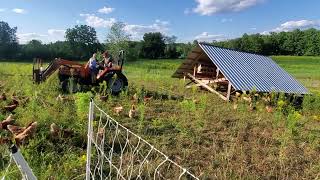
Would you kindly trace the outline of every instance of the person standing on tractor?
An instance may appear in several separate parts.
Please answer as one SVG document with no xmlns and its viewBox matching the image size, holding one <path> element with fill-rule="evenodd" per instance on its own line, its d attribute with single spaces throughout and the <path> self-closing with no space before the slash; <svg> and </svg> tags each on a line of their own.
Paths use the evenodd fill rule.
<svg viewBox="0 0 320 180">
<path fill-rule="evenodd" d="M 96 53 L 94 53 L 90 59 L 89 62 L 89 66 L 91 78 L 91 82 L 94 83 L 96 82 L 96 77 L 98 72 L 97 63 L 96 57 Z"/>
<path fill-rule="evenodd" d="M 104 61 L 103 65 L 105 68 L 107 68 L 105 67 L 111 68 L 113 64 L 113 59 L 111 55 L 111 54 L 108 53 L 108 51 L 105 51 L 102 56 L 103 56 L 103 63 Z"/>
</svg>

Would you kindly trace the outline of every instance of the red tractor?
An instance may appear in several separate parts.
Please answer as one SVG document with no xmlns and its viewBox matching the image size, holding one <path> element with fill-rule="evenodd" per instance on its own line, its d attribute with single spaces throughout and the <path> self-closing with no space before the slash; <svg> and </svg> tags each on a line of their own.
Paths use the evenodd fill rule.
<svg viewBox="0 0 320 180">
<path fill-rule="evenodd" d="M 43 64 L 41 59 L 36 59 L 33 64 L 33 79 L 36 83 L 40 83 L 44 81 L 55 72 L 58 70 L 58 75 L 60 82 L 62 90 L 66 92 L 71 89 L 73 91 L 77 91 L 75 84 L 79 84 L 80 86 L 85 85 L 97 86 L 105 80 L 108 88 L 112 94 L 119 94 L 122 90 L 126 89 L 128 85 L 128 81 L 126 77 L 122 72 L 122 69 L 124 61 L 124 51 L 120 51 L 118 59 L 116 58 L 117 62 L 111 68 L 105 67 L 105 68 L 101 66 L 100 70 L 96 77 L 96 81 L 92 83 L 92 79 L 90 74 L 89 63 L 83 64 L 72 61 L 66 60 L 59 58 L 57 58 L 49 64 L 49 66 L 45 69 L 43 69 Z"/>
</svg>

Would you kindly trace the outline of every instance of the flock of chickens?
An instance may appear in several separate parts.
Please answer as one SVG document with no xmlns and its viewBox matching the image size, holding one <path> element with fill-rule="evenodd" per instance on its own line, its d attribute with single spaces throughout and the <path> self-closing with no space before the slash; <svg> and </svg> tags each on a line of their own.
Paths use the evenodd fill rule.
<svg viewBox="0 0 320 180">
<path fill-rule="evenodd" d="M 256 107 L 257 99 L 261 98 L 259 94 L 255 94 L 250 96 L 251 95 L 244 95 L 238 92 L 236 92 L 233 107 L 234 110 L 238 109 L 238 103 L 241 101 L 243 101 L 249 104 L 249 106 L 248 111 L 252 111 L 256 110 Z M 273 106 L 272 108 L 271 97 L 269 96 L 265 96 L 267 97 L 262 97 L 262 99 L 265 105 L 266 112 L 271 113 L 273 112 Z"/>
<path fill-rule="evenodd" d="M 22 127 L 14 125 L 15 120 L 14 119 L 12 115 L 9 115 L 6 119 L 1 122 L 0 123 L 0 130 L 6 130 L 10 132 L 13 136 L 13 138 L 16 144 L 19 145 L 23 144 L 28 138 L 32 137 L 35 131 L 37 126 L 37 122 L 33 122 L 29 123 L 26 127 Z M 5 137 L 7 138 L 0 138 L 0 144 L 9 144 L 11 141 L 12 143 L 12 138 L 11 138 Z"/>
<path fill-rule="evenodd" d="M 0 144 L 7 144 L 13 141 L 18 145 L 21 145 L 35 133 L 37 125 L 37 122 L 31 122 L 25 127 L 16 126 L 14 118 L 11 113 L 5 120 L 0 122 L 0 131 L 5 130 L 11 132 L 13 138 L 0 138 Z M 135 93 L 131 98 L 132 103 L 131 108 L 128 113 L 128 117 L 132 119 L 138 117 L 138 111 L 135 104 L 137 104 L 142 101 L 145 103 L 149 102 L 153 98 L 145 96 L 143 97 L 139 97 Z M 52 137 L 56 137 L 61 136 L 62 138 L 66 138 L 70 137 L 74 135 L 73 131 L 69 129 L 63 129 L 58 126 L 53 122 L 50 127 L 50 133 Z M 28 100 L 28 98 L 20 98 L 14 95 L 11 96 L 12 101 L 8 105 L 3 107 L 3 111 L 11 112 L 15 110 L 19 105 L 24 105 Z M 254 102 L 254 97 L 248 96 L 244 96 L 237 92 L 233 109 L 237 109 L 239 101 L 244 101 L 249 103 L 249 111 L 253 111 L 255 107 Z M 270 113 L 273 111 L 272 107 L 270 103 L 271 102 L 270 97 L 264 97 L 263 99 L 266 104 L 266 111 Z M 118 106 L 113 108 L 114 113 L 119 116 L 124 110 L 123 106 Z M 7 97 L 4 92 L 0 97 L 0 101 L 6 101 Z M 65 101 L 67 97 L 60 95 L 57 98 L 57 100 Z"/>
<path fill-rule="evenodd" d="M 23 144 L 35 134 L 38 123 L 34 122 L 29 123 L 26 127 L 22 127 L 15 125 L 15 120 L 12 114 L 10 114 L 6 119 L 0 122 L 0 131 L 8 131 L 13 136 L 9 137 L 0 137 L 0 144 L 7 144 L 14 143 L 18 145 L 18 146 Z M 56 138 L 56 137 L 67 138 L 74 136 L 75 132 L 69 129 L 64 129 L 60 127 L 53 122 L 50 126 L 50 133 L 51 137 Z M 12 101 L 7 105 L 3 107 L 3 111 L 10 113 L 12 113 L 19 105 L 25 105 L 29 99 L 24 97 L 18 97 L 13 94 L 11 97 Z M 131 119 L 138 117 L 138 111 L 136 105 L 134 105 L 141 101 L 145 103 L 149 102 L 153 97 L 147 97 L 139 98 L 137 94 L 134 94 L 131 99 L 132 103 L 131 109 L 129 110 L 128 115 Z M 113 109 L 115 114 L 119 116 L 124 110 L 123 106 L 118 106 Z M 56 99 L 64 102 L 68 100 L 68 97 L 63 96 L 59 95 Z M 4 101 L 8 100 L 6 94 L 2 93 L 0 97 L 0 101 Z"/>
<path fill-rule="evenodd" d="M 14 140 L 17 145 L 20 145 L 34 133 L 37 126 L 37 122 L 33 122 L 29 123 L 26 127 L 22 127 L 14 125 L 15 121 L 11 113 L 5 120 L 4 120 L 0 122 L 0 130 L 5 130 L 11 132 L 12 135 Z M 12 112 L 20 105 L 24 105 L 28 102 L 29 98 L 27 97 L 19 97 L 14 94 L 11 97 L 11 101 L 8 105 L 4 106 L 2 110 L 6 112 Z M 4 144 L 12 142 L 12 138 L 1 138 L 0 136 L 0 144 Z M 4 93 L 2 93 L 0 97 L 0 101 L 6 101 L 8 96 Z"/>
<path fill-rule="evenodd" d="M 138 111 L 135 104 L 139 103 L 138 102 L 143 100 L 143 102 L 144 104 L 148 102 L 152 99 L 154 98 L 152 96 L 148 97 L 150 96 L 144 96 L 143 99 L 138 97 L 137 93 L 136 95 L 135 93 L 131 98 L 132 103 L 131 108 L 128 113 L 129 118 L 132 119 L 136 118 L 138 115 Z M 115 114 L 119 116 L 122 111 L 123 113 L 124 108 L 121 106 L 116 106 L 118 107 L 114 107 L 113 112 L 114 110 Z"/>
</svg>

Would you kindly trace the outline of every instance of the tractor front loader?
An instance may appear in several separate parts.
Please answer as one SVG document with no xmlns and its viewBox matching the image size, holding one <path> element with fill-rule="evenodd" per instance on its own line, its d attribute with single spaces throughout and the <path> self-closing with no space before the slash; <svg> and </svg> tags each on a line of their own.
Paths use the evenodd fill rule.
<svg viewBox="0 0 320 180">
<path fill-rule="evenodd" d="M 55 72 L 58 70 L 58 75 L 60 82 L 62 90 L 66 92 L 70 89 L 71 83 L 75 84 L 97 86 L 105 80 L 109 89 L 112 94 L 119 94 L 122 90 L 126 89 L 128 85 L 128 81 L 126 77 L 122 72 L 122 68 L 124 63 L 124 51 L 119 51 L 118 64 L 113 64 L 112 68 L 104 67 L 106 68 L 99 67 L 100 70 L 96 77 L 96 81 L 92 82 L 92 78 L 90 72 L 89 66 L 89 62 L 83 64 L 76 62 L 59 58 L 57 58 L 50 63 L 44 70 L 43 63 L 41 59 L 35 59 L 33 65 L 33 78 L 34 82 L 39 83 L 43 82 Z M 77 91 L 73 85 L 72 91 Z"/>
</svg>

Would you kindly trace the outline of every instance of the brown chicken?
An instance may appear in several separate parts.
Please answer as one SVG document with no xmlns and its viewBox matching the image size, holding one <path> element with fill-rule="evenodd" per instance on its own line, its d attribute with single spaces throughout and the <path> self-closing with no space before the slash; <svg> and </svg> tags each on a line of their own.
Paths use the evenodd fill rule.
<svg viewBox="0 0 320 180">
<path fill-rule="evenodd" d="M 10 139 L 8 138 L 0 138 L 0 145 L 6 144 L 10 143 Z"/>
<path fill-rule="evenodd" d="M 7 126 L 12 124 L 14 120 L 12 117 L 12 115 L 9 115 L 4 121 L 0 122 L 0 129 L 6 129 L 7 131 L 8 127 Z"/>
<path fill-rule="evenodd" d="M 53 122 L 50 126 L 50 133 L 53 138 L 55 138 L 61 136 L 63 138 L 68 138 L 73 136 L 74 135 L 74 131 L 73 131 L 69 129 L 63 129 L 58 126 L 54 123 Z"/>
<path fill-rule="evenodd" d="M 13 112 L 18 106 L 17 104 L 13 104 L 5 106 L 4 105 L 4 110 L 5 110 L 9 112 Z"/>
<path fill-rule="evenodd" d="M 17 145 L 19 145 L 23 144 L 24 141 L 28 139 L 35 133 L 37 125 L 37 122 L 32 122 L 26 127 L 21 127 L 9 125 L 8 126 L 9 131 L 14 135 L 14 138 Z"/>
<path fill-rule="evenodd" d="M 15 126 L 13 125 L 8 125 L 8 129 L 13 135 L 17 135 L 21 133 L 26 130 L 26 127 Z"/>
<path fill-rule="evenodd" d="M 138 96 L 136 92 L 131 98 L 131 101 L 136 102 L 138 102 Z"/>
<path fill-rule="evenodd" d="M 123 107 L 121 106 L 116 107 L 114 108 L 114 112 L 119 116 L 122 111 L 123 111 Z"/>
<path fill-rule="evenodd" d="M 148 96 L 144 97 L 144 103 L 150 102 L 153 98 L 152 96 L 150 97 L 146 97 Z"/>
<path fill-rule="evenodd" d="M 136 117 L 137 115 L 137 111 L 135 105 L 132 105 L 132 106 L 129 112 L 129 116 L 131 119 Z"/>
<path fill-rule="evenodd" d="M 272 113 L 273 112 L 273 108 L 272 107 L 267 105 L 266 107 L 266 111 L 269 113 Z"/>
<path fill-rule="evenodd" d="M 97 143 L 101 143 L 102 139 L 103 140 L 105 133 L 105 129 L 103 128 L 99 128 L 97 134 Z"/>
</svg>

